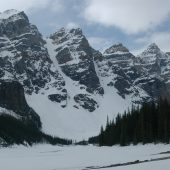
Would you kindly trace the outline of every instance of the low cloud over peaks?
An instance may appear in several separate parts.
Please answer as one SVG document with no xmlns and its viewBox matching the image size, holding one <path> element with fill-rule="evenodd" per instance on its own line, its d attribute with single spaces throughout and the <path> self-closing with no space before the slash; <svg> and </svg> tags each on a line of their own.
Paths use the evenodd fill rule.
<svg viewBox="0 0 170 170">
<path fill-rule="evenodd" d="M 157 0 L 105 0 L 89 0 L 87 4 L 87 8 L 85 10 L 84 15 L 87 21 L 92 22 L 99 23 L 105 26 L 114 26 L 120 29 L 129 34 L 134 34 L 152 29 L 160 24 L 166 20 L 168 15 L 170 14 L 170 0 L 163 0 L 165 1 Z"/>
</svg>

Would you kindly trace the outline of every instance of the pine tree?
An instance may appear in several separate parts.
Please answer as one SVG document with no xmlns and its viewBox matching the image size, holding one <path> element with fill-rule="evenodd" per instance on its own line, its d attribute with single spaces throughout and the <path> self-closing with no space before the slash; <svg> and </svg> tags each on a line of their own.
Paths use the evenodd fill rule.
<svg viewBox="0 0 170 170">
<path fill-rule="evenodd" d="M 117 144 L 119 144 L 122 146 L 128 145 L 131 143 L 135 144 L 135 145 L 141 142 L 144 144 L 153 142 L 156 143 L 161 142 L 165 143 L 169 143 L 170 139 L 170 105 L 166 99 L 162 99 L 161 97 L 157 103 L 152 102 L 150 103 L 143 103 L 141 107 L 136 107 L 132 106 L 132 109 L 127 112 L 126 112 L 122 115 L 118 114 L 116 118 L 111 123 L 107 117 L 107 121 L 105 130 L 101 126 L 101 131 L 99 137 L 94 139 L 99 139 L 99 143 L 101 146 L 105 145 L 109 146 Z"/>
<path fill-rule="evenodd" d="M 104 130 L 102 125 L 100 132 L 99 139 L 99 145 L 102 146 L 104 145 Z"/>
</svg>

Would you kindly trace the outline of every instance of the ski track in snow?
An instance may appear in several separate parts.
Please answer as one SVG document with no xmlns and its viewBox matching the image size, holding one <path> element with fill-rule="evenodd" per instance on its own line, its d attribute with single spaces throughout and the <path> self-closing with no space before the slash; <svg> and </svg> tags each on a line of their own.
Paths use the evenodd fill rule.
<svg viewBox="0 0 170 170">
<path fill-rule="evenodd" d="M 84 146 L 58 146 L 44 145 L 34 145 L 33 147 L 15 146 L 8 148 L 0 148 L 0 169 L 5 170 L 81 170 L 85 169 L 90 166 L 107 166 L 115 164 L 122 163 L 139 160 L 141 161 L 166 157 L 170 156 L 170 154 L 160 154 L 158 153 L 170 151 L 170 145 L 165 145 L 161 144 L 155 145 L 151 144 L 147 145 L 142 145 L 122 147 L 117 146 L 109 147 Z M 110 168 L 104 168 L 100 170 L 152 170 L 150 169 L 159 170 L 169 170 L 170 164 L 170 160 L 160 160 L 162 161 L 145 162 L 147 163 Z"/>
</svg>

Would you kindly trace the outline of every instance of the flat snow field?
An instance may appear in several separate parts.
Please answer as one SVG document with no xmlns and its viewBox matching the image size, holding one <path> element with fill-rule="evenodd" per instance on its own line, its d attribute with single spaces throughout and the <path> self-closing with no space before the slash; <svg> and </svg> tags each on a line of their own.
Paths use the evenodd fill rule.
<svg viewBox="0 0 170 170">
<path fill-rule="evenodd" d="M 151 144 L 142 146 L 144 145 L 122 147 L 117 146 L 111 147 L 107 147 L 85 146 L 62 146 L 40 145 L 36 145 L 32 147 L 16 146 L 9 148 L 0 148 L 0 170 L 89 170 L 93 168 L 86 168 L 89 167 L 95 167 L 96 169 L 107 170 L 170 170 L 170 158 L 169 160 L 170 154 L 170 145 L 162 145 L 164 144 L 154 145 Z M 136 164 L 123 166 L 113 167 L 108 168 L 107 166 L 115 164 L 119 163 L 123 163 L 132 162 L 137 160 L 141 161 L 145 160 L 156 159 L 157 158 L 167 158 L 164 160 L 157 160 L 155 161 Z M 104 169 L 100 167 L 106 166 Z"/>
</svg>

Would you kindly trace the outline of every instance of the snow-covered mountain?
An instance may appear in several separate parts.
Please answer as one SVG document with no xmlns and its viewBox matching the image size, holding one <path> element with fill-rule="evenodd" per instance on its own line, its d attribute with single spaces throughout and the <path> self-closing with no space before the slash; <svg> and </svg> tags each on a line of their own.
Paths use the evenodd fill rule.
<svg viewBox="0 0 170 170">
<path fill-rule="evenodd" d="M 136 57 L 138 61 L 137 60 L 136 65 L 140 65 L 144 70 L 146 72 L 147 76 L 149 79 L 146 84 L 143 85 L 143 89 L 154 99 L 156 99 L 161 96 L 166 98 L 169 99 L 170 95 L 170 56 L 159 49 L 159 47 L 154 43 L 153 43 L 149 45 L 147 49 L 138 56 Z"/>
<path fill-rule="evenodd" d="M 120 96 L 121 96 L 126 100 L 127 96 L 131 98 L 132 103 L 136 104 L 140 104 L 142 102 L 146 102 L 156 100 L 161 96 L 165 97 L 164 96 L 168 97 L 169 95 L 166 82 L 170 77 L 163 76 L 161 72 L 164 72 L 164 70 L 168 69 L 169 59 L 167 55 L 160 51 L 156 44 L 152 44 L 140 55 L 136 57 L 130 53 L 128 49 L 121 44 L 116 44 L 109 48 L 104 52 L 103 57 L 100 57 L 95 60 L 99 69 L 99 75 L 105 79 L 104 81 L 108 87 L 116 88 Z"/>
<path fill-rule="evenodd" d="M 72 29 L 68 29 L 62 28 L 49 36 L 49 38 L 44 38 L 39 32 L 36 26 L 32 25 L 25 13 L 14 10 L 8 10 L 0 14 L 0 80 L 3 82 L 15 81 L 22 85 L 25 91 L 26 102 L 34 111 L 33 115 L 39 115 L 42 123 L 42 130 L 53 135 L 77 139 L 82 139 L 97 134 L 100 129 L 100 126 L 106 122 L 107 115 L 112 118 L 119 112 L 122 112 L 133 104 L 139 104 L 142 102 L 156 100 L 161 96 L 170 98 L 170 54 L 161 51 L 156 44 L 152 44 L 140 56 L 135 56 L 125 47 L 121 44 L 117 44 L 110 47 L 102 54 L 91 47 L 80 28 Z M 0 103 L 0 106 L 4 109 L 10 109 L 15 112 L 17 110 Z"/>
</svg>

